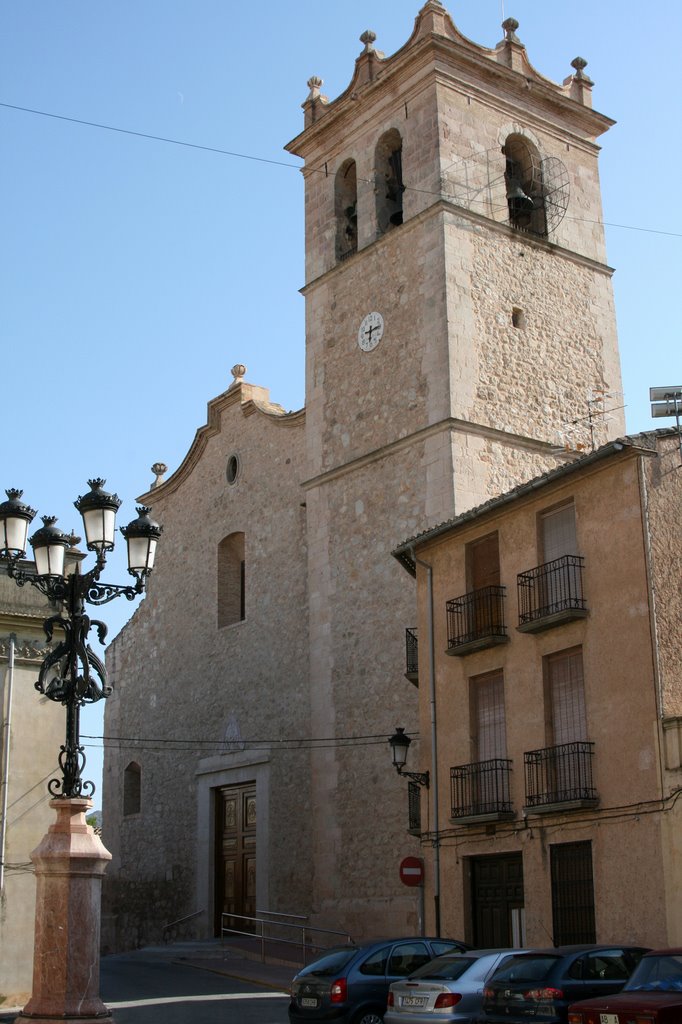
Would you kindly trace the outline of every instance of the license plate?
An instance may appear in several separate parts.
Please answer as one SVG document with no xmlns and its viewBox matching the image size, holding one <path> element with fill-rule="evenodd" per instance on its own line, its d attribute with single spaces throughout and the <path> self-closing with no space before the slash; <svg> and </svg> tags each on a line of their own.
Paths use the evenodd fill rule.
<svg viewBox="0 0 682 1024">
<path fill-rule="evenodd" d="M 600 1013 L 600 1024 L 619 1024 L 618 1014 L 604 1013 Z"/>
<path fill-rule="evenodd" d="M 302 997 L 300 1000 L 300 1006 L 308 1008 L 316 1008 L 318 1005 L 318 1001 L 316 998 L 308 997 Z"/>
<path fill-rule="evenodd" d="M 427 1002 L 427 996 L 406 996 L 401 999 L 401 1004 L 403 1007 L 420 1008 L 425 1006 Z"/>
</svg>

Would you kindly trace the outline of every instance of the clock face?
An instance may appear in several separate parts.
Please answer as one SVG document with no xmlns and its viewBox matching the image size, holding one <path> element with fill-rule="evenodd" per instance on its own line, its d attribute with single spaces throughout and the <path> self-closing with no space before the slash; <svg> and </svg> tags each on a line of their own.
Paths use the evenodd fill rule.
<svg viewBox="0 0 682 1024">
<path fill-rule="evenodd" d="M 358 333 L 358 344 L 361 350 L 368 352 L 373 350 L 378 345 L 382 338 L 384 330 L 384 321 L 382 315 L 377 312 L 370 312 L 362 320 Z"/>
</svg>

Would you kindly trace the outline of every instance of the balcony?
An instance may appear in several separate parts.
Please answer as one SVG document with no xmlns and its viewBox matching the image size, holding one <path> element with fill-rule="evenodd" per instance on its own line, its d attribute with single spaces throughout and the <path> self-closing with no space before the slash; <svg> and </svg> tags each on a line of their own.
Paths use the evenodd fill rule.
<svg viewBox="0 0 682 1024">
<path fill-rule="evenodd" d="M 451 817 L 459 823 L 479 823 L 483 820 L 488 821 L 508 820 L 514 817 L 510 794 L 510 775 L 512 768 L 512 760 L 502 759 L 493 759 L 454 767 L 450 769 L 451 785 Z"/>
<path fill-rule="evenodd" d="M 408 784 L 408 831 L 413 835 L 419 836 L 421 833 L 421 787 L 417 782 L 410 781 Z"/>
<path fill-rule="evenodd" d="M 405 677 L 416 686 L 418 686 L 418 627 L 406 628 L 405 633 L 406 657 L 406 666 Z"/>
<path fill-rule="evenodd" d="M 446 653 L 453 656 L 461 656 L 508 641 L 507 630 L 504 619 L 504 609 L 505 587 L 497 586 L 488 586 L 468 593 L 446 603 L 448 639 L 448 646 Z"/>
<path fill-rule="evenodd" d="M 526 794 L 526 809 L 537 813 L 594 807 L 599 801 L 593 784 L 592 767 L 594 743 L 586 741 L 577 741 L 524 753 Z"/>
<path fill-rule="evenodd" d="M 565 555 L 517 576 L 519 615 L 518 630 L 522 632 L 538 632 L 569 621 L 586 617 L 588 613 L 583 592 L 583 572 L 584 558 L 576 555 Z"/>
</svg>

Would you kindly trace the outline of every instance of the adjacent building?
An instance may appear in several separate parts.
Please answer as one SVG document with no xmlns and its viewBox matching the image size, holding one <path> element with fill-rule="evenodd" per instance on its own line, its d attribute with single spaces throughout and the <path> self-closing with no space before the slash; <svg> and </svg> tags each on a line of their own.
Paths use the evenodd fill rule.
<svg viewBox="0 0 682 1024">
<path fill-rule="evenodd" d="M 34 685 L 43 659 L 48 649 L 42 622 L 55 611 L 31 585 L 20 588 L 8 576 L 0 560 L 0 702 L 2 729 L 0 740 L 0 948 L 0 1006 L 23 1005 L 31 995 L 33 976 L 33 947 L 35 920 L 35 879 L 30 855 L 54 820 L 54 813 L 49 806 L 48 781 L 57 771 L 57 758 L 64 739 L 64 716 L 61 708 L 37 692 Z M 31 570 L 35 566 L 27 561 L 20 567 Z"/>
<path fill-rule="evenodd" d="M 393 553 L 418 580 L 420 752 L 408 767 L 430 772 L 430 786 L 421 790 L 421 835 L 426 871 L 427 909 L 439 889 L 444 933 L 460 935 L 477 946 L 625 941 L 657 947 L 682 943 L 682 860 L 680 844 L 682 777 L 682 466 L 680 438 L 674 429 L 626 437 L 520 485 L 400 545 Z"/>
<path fill-rule="evenodd" d="M 414 623 L 415 596 L 390 552 L 403 538 L 450 519 L 527 479 L 573 460 L 576 444 L 601 444 L 624 431 L 619 411 L 609 421 L 597 414 L 621 386 L 611 281 L 601 222 L 597 140 L 614 122 L 591 108 L 591 83 L 579 58 L 563 84 L 552 83 L 531 65 L 512 18 L 504 22 L 504 38 L 490 50 L 463 37 L 439 0 L 428 0 L 416 17 L 414 32 L 397 54 L 385 58 L 368 30 L 348 88 L 330 103 L 317 76 L 309 79 L 303 130 L 286 148 L 304 160 L 305 207 L 306 409 L 287 414 L 236 365 L 232 385 L 209 404 L 209 414 L 181 466 L 142 496 L 165 531 L 147 598 L 111 647 L 108 663 L 115 693 L 106 704 L 105 842 L 115 857 L 105 885 L 105 942 L 112 948 L 158 939 L 179 920 L 190 935 L 214 935 L 224 914 L 287 913 L 359 936 L 416 928 L 415 899 L 399 882 L 398 861 L 418 849 L 418 839 L 404 832 L 408 796 L 389 769 L 386 741 L 398 720 L 413 731 L 418 723 L 417 691 L 404 677 L 403 628 Z M 567 436 L 566 423 L 585 420 L 581 437 Z"/>
</svg>

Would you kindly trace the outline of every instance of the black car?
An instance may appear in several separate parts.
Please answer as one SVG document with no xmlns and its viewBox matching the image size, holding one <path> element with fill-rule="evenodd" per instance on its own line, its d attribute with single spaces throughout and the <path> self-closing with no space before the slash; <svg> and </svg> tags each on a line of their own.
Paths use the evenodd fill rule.
<svg viewBox="0 0 682 1024">
<path fill-rule="evenodd" d="M 366 945 L 337 947 L 326 952 L 298 973 L 292 983 L 289 1016 L 291 1024 L 333 1021 L 342 1024 L 382 1024 L 391 983 L 405 977 L 435 957 L 454 950 L 466 950 L 465 944 L 454 940 L 418 937 L 381 940 Z"/>
<path fill-rule="evenodd" d="M 526 1024 L 530 1019 L 536 1024 L 567 1024 L 568 1005 L 579 1000 L 620 992 L 646 950 L 642 947 L 618 945 L 590 945 L 586 946 L 563 946 L 517 954 L 502 965 L 488 983 L 485 990 L 480 1024 Z"/>
</svg>

